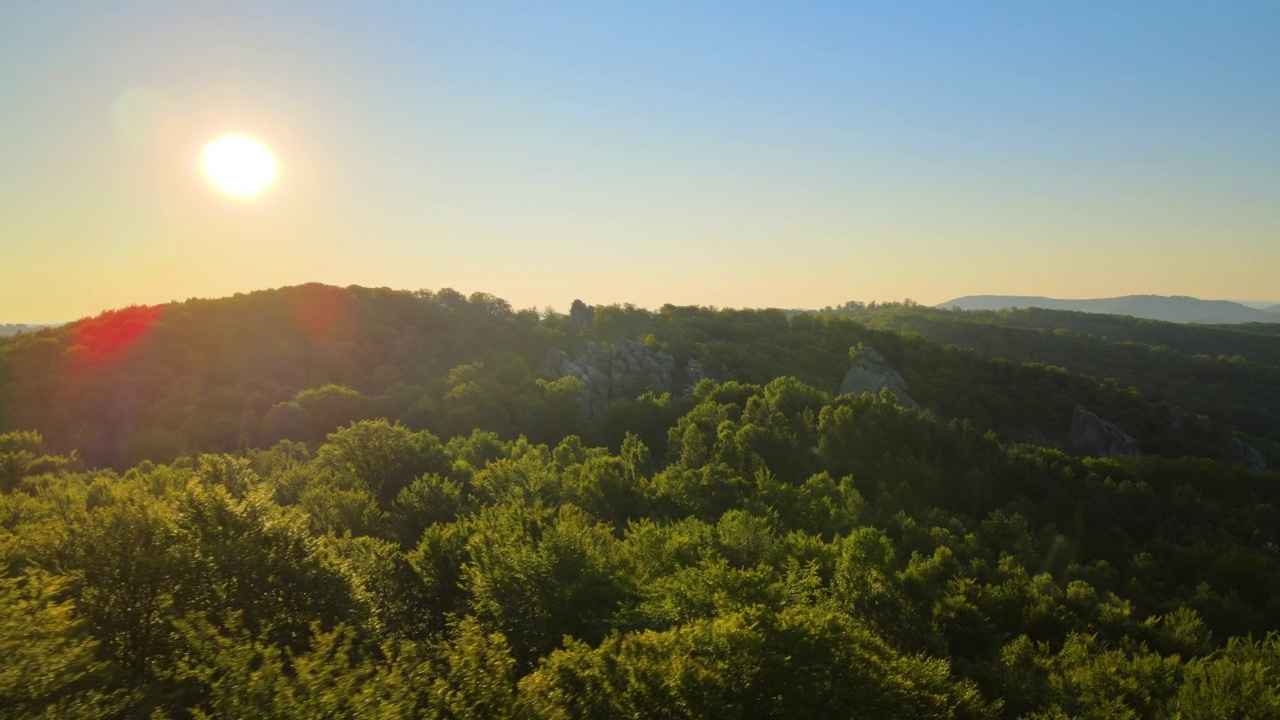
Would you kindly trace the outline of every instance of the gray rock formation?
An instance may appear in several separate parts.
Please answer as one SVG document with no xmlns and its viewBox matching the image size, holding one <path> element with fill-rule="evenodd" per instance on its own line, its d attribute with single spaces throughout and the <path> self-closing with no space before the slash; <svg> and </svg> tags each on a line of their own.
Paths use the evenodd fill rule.
<svg viewBox="0 0 1280 720">
<path fill-rule="evenodd" d="M 587 305 L 579 299 L 575 299 L 571 305 L 569 314 L 571 321 L 585 327 L 594 328 L 594 307 Z"/>
<path fill-rule="evenodd" d="M 917 408 L 918 404 L 909 396 L 907 384 L 903 379 L 873 347 L 863 346 L 854 357 L 854 364 L 846 374 L 839 388 L 839 394 L 851 393 L 860 395 L 866 393 L 879 394 L 882 389 L 888 388 L 904 407 Z"/>
<path fill-rule="evenodd" d="M 1124 432 L 1116 425 L 1103 419 L 1078 404 L 1074 410 L 1070 433 L 1071 445 L 1084 454 L 1095 457 L 1117 457 L 1121 456 L 1140 457 L 1141 453 L 1135 440 Z"/>
<path fill-rule="evenodd" d="M 695 359 L 690 359 L 685 370 L 683 392 L 686 395 L 692 395 L 698 384 L 705 379 L 710 379 L 710 377 L 702 368 L 699 362 Z"/>
<path fill-rule="evenodd" d="M 675 366 L 674 358 L 667 353 L 650 348 L 636 341 L 624 339 L 611 348 L 604 348 L 593 342 L 588 342 L 585 353 L 574 359 L 562 350 L 551 350 L 538 371 L 540 377 L 550 379 L 571 375 L 580 379 L 584 385 L 583 400 L 584 413 L 588 419 L 598 416 L 610 401 L 635 396 L 654 382 L 665 391 L 671 391 Z"/>
<path fill-rule="evenodd" d="M 1179 406 L 1173 406 L 1170 410 L 1166 423 L 1169 429 L 1176 432 L 1180 432 L 1186 429 L 1191 422 L 1192 416 Z"/>
<path fill-rule="evenodd" d="M 1231 438 L 1226 445 L 1225 452 L 1227 461 L 1233 464 L 1244 466 L 1257 471 L 1263 471 L 1267 469 L 1265 460 L 1260 451 L 1236 438 Z"/>
</svg>

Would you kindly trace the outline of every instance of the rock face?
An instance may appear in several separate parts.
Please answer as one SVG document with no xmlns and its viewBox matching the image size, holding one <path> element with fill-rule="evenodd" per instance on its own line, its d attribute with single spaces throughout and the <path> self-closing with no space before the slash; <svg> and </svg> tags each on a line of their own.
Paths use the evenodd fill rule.
<svg viewBox="0 0 1280 720">
<path fill-rule="evenodd" d="M 919 405 L 910 397 L 906 383 L 896 370 L 889 365 L 883 356 L 872 347 L 863 346 L 854 357 L 854 364 L 846 374 L 839 388 L 839 394 L 853 393 L 859 395 L 866 393 L 879 394 L 882 389 L 888 388 L 904 407 L 915 408 Z"/>
<path fill-rule="evenodd" d="M 569 314 L 571 321 L 585 327 L 594 328 L 594 307 L 585 304 L 581 299 L 575 299 L 571 305 Z"/>
<path fill-rule="evenodd" d="M 1135 440 L 1114 424 L 1103 419 L 1078 404 L 1074 410 L 1070 436 L 1072 446 L 1082 453 L 1095 457 L 1117 457 L 1121 456 L 1140 457 L 1141 453 Z"/>
<path fill-rule="evenodd" d="M 1186 429 L 1191 423 L 1192 416 L 1179 406 L 1172 406 L 1166 422 L 1169 429 L 1176 432 L 1180 432 Z"/>
<path fill-rule="evenodd" d="M 634 397 L 654 381 L 664 390 L 669 391 L 672 386 L 675 361 L 668 353 L 650 348 L 639 342 L 623 339 L 611 348 L 604 348 L 593 342 L 588 342 L 585 354 L 573 359 L 564 351 L 552 350 L 538 371 L 540 377 L 551 379 L 572 375 L 580 379 L 584 385 L 583 405 L 586 418 L 591 419 L 602 413 L 608 402 L 619 399 Z"/>
<path fill-rule="evenodd" d="M 685 370 L 683 391 L 685 395 L 692 395 L 698 384 L 705 379 L 711 379 L 709 375 L 703 370 L 699 362 L 695 359 L 690 359 Z"/>
<path fill-rule="evenodd" d="M 1226 458 L 1230 463 L 1244 466 L 1257 471 L 1263 471 L 1267 468 L 1265 460 L 1260 451 L 1236 438 L 1232 438 L 1227 442 L 1225 450 Z"/>
</svg>

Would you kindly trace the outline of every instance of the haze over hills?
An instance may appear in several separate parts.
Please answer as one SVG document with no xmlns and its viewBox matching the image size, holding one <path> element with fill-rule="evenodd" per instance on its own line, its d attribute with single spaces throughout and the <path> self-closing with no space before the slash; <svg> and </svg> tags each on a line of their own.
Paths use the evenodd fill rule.
<svg viewBox="0 0 1280 720">
<path fill-rule="evenodd" d="M 21 332 L 33 332 L 40 329 L 48 327 L 56 327 L 56 324 L 35 324 L 13 323 L 0 323 L 0 337 L 6 337 L 14 335 Z"/>
<path fill-rule="evenodd" d="M 1134 295 L 1111 298 L 1079 299 L 1058 299 L 1034 296 L 976 295 L 961 297 L 934 306 L 945 309 L 959 308 L 965 310 L 1000 310 L 1016 308 L 1037 308 L 1130 316 L 1147 319 L 1181 323 L 1226 324 L 1258 322 L 1267 323 L 1280 322 L 1280 304 L 1264 309 L 1255 309 L 1239 302 L 1223 300 L 1207 300 L 1185 296 Z"/>
</svg>

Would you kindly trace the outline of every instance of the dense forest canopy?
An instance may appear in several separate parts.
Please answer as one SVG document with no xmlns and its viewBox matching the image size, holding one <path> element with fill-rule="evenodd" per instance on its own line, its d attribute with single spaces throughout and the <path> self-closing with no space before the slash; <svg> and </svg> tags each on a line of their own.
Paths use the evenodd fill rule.
<svg viewBox="0 0 1280 720">
<path fill-rule="evenodd" d="M 1055 310 L 952 311 L 923 307 L 912 303 L 850 304 L 817 312 L 820 316 L 849 318 L 876 328 L 912 333 L 939 343 L 953 344 L 1019 362 L 1052 364 L 1086 376 L 1109 379 L 1140 390 L 1145 397 L 1213 418 L 1219 423 L 1266 440 L 1258 443 L 1277 460 L 1280 426 L 1280 325 L 1207 326 L 1177 324 L 1119 316 Z"/>
<path fill-rule="evenodd" d="M 552 426 L 543 417 L 565 388 L 538 384 L 538 370 L 554 347 L 577 355 L 588 341 L 609 345 L 631 338 L 673 355 L 676 371 L 671 387 L 651 389 L 674 394 L 663 423 L 675 416 L 690 359 L 710 378 L 763 384 L 784 374 L 834 392 L 850 364 L 850 347 L 872 345 L 904 376 L 916 400 L 945 418 L 964 418 L 1007 439 L 1039 439 L 1062 446 L 1076 403 L 1116 421 L 1153 453 L 1218 457 L 1227 433 L 1241 433 L 1273 459 L 1280 431 L 1280 337 L 1134 320 L 1122 334 L 1081 313 L 1061 313 L 1034 326 L 1034 313 L 949 313 L 905 305 L 823 315 L 791 315 L 775 310 L 721 310 L 667 305 L 655 312 L 631 306 L 586 307 L 586 317 L 513 309 L 493 295 L 309 286 L 110 312 L 63 327 L 19 336 L 0 343 L 0 430 L 40 430 L 48 446 L 63 454 L 75 450 L 91 465 L 124 469 L 143 460 L 167 461 L 185 454 L 270 446 L 282 438 L 318 444 L 327 433 L 352 420 L 385 417 L 447 437 L 480 427 L 550 443 L 572 432 L 616 448 L 628 413 L 645 412 L 657 399 L 619 398 L 605 418 L 586 426 L 566 407 Z M 1195 417 L 1192 427 L 1172 432 L 1167 419 L 1174 407 Z M 1004 316 L 1032 318 L 1022 324 L 993 320 Z"/>
<path fill-rule="evenodd" d="M 1280 708 L 1280 475 L 1241 464 L 1229 448 L 1248 447 L 1277 468 L 1280 337 L 1246 328 L 1227 330 L 1042 312 L 956 313 L 905 305 L 845 306 L 818 313 L 575 304 L 569 314 L 514 309 L 493 295 L 308 286 L 126 310 L 0 341 L 0 714 L 9 717 L 983 717 L 1276 717 Z M 1088 408 L 1142 447 L 1130 457 L 1095 457 L 1075 442 L 1077 407 Z M 840 393 L 847 371 L 873 347 L 911 393 Z M 593 410 L 590 382 L 607 402 Z"/>
</svg>

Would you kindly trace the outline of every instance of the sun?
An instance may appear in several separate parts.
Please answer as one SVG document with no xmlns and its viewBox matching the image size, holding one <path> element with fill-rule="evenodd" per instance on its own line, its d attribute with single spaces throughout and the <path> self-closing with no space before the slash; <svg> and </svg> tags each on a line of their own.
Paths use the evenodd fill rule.
<svg viewBox="0 0 1280 720">
<path fill-rule="evenodd" d="M 230 196 L 241 199 L 256 198 L 269 190 L 279 180 L 280 166 L 270 149 L 256 138 L 240 134 L 230 134 L 218 138 L 205 145 L 201 155 L 201 168 L 208 181 L 218 190 Z"/>
</svg>

